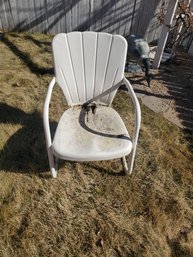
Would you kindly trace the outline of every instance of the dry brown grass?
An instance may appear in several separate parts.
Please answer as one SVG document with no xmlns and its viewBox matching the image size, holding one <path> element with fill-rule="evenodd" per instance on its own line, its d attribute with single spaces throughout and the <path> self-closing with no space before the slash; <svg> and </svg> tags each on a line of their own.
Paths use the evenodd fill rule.
<svg viewBox="0 0 193 257">
<path fill-rule="evenodd" d="M 22 34 L 6 33 L 1 36 L 0 47 L 0 183 L 0 256 L 4 257 L 15 256 L 61 256 L 94 257 L 98 256 L 119 257 L 193 257 L 193 247 L 192 178 L 193 155 L 182 131 L 164 119 L 161 114 L 155 114 L 142 105 L 142 125 L 134 173 L 130 176 L 124 176 L 118 173 L 122 168 L 120 160 L 101 162 L 78 163 L 70 162 L 61 162 L 58 179 L 50 179 L 42 122 L 42 107 L 48 83 L 52 75 L 51 51 L 50 46 L 51 37 L 39 34 Z M 132 119 L 126 115 L 131 108 L 131 104 L 125 92 L 118 92 L 114 105 L 129 127 Z M 52 130 L 54 128 L 60 114 L 66 106 L 59 89 L 55 89 L 51 109 Z"/>
</svg>

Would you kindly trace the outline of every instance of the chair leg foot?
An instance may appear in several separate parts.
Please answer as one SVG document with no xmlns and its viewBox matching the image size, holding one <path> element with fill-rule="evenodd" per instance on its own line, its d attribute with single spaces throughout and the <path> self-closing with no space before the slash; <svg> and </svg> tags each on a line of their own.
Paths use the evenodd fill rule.
<svg viewBox="0 0 193 257">
<path fill-rule="evenodd" d="M 131 175 L 132 173 L 134 160 L 134 156 L 133 153 L 130 157 L 129 155 L 129 159 L 127 163 L 126 157 L 122 157 L 121 160 L 122 158 L 122 162 L 124 169 L 125 173 Z"/>
<path fill-rule="evenodd" d="M 128 167 L 126 159 L 126 157 L 122 157 L 121 160 L 122 158 L 122 162 L 124 169 L 125 173 L 127 174 L 129 170 Z"/>
<path fill-rule="evenodd" d="M 129 163 L 128 174 L 131 175 L 133 170 L 134 162 L 135 154 L 135 150 L 130 154 L 129 159 Z"/>
<path fill-rule="evenodd" d="M 51 172 L 52 178 L 56 178 L 57 176 L 57 172 L 55 168 L 51 168 Z"/>
<path fill-rule="evenodd" d="M 51 172 L 52 178 L 56 178 L 57 176 L 57 166 L 58 160 L 56 157 L 56 162 L 55 162 L 53 154 L 51 150 L 51 148 L 49 148 L 48 151 L 48 157 L 50 166 L 50 170 Z"/>
</svg>

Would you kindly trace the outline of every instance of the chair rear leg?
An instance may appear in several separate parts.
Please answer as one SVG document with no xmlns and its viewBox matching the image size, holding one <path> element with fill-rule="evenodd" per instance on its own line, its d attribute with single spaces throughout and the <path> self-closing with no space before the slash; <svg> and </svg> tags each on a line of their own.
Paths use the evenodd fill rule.
<svg viewBox="0 0 193 257">
<path fill-rule="evenodd" d="M 131 174 L 132 174 L 134 164 L 135 154 L 136 149 L 132 149 L 134 150 L 130 153 L 129 158 L 128 165 L 129 163 L 128 167 L 129 165 L 128 169 L 128 173 Z"/>
<path fill-rule="evenodd" d="M 135 156 L 135 150 L 130 153 L 128 162 L 126 161 L 126 157 L 122 157 L 122 161 L 125 173 L 130 175 L 132 173 L 133 169 L 134 162 Z"/>
<path fill-rule="evenodd" d="M 124 169 L 125 173 L 128 173 L 128 167 L 126 159 L 126 157 L 123 157 L 121 158 Z"/>
<path fill-rule="evenodd" d="M 53 178 L 56 178 L 57 176 L 57 170 L 56 169 L 58 161 L 57 160 L 55 165 L 54 158 L 51 148 L 48 148 L 47 153 L 48 151 L 48 156 L 50 168 L 51 174 Z"/>
</svg>

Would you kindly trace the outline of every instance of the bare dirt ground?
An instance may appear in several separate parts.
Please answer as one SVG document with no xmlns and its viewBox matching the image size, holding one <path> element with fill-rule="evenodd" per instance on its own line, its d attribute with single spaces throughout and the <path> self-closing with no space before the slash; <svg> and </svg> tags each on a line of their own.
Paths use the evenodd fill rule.
<svg viewBox="0 0 193 257">
<path fill-rule="evenodd" d="M 133 74 L 129 74 L 128 76 L 131 82 L 135 89 L 135 91 L 142 100 L 142 102 L 155 112 L 162 112 L 165 118 L 182 128 L 189 132 L 193 131 L 193 56 L 189 55 L 182 50 L 180 50 L 176 56 L 172 64 L 166 63 L 161 65 L 159 70 L 152 70 L 153 76 L 152 84 L 150 88 L 148 88 L 145 79 L 144 81 L 143 73 Z"/>
</svg>

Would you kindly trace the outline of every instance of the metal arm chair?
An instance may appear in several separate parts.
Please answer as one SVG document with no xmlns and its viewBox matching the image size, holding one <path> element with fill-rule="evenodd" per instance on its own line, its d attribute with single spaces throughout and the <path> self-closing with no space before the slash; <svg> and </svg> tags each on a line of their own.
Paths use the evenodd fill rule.
<svg viewBox="0 0 193 257">
<path fill-rule="evenodd" d="M 48 156 L 52 177 L 57 177 L 57 160 L 61 159 L 73 161 L 85 161 L 108 160 L 116 158 L 122 158 L 125 172 L 132 173 L 137 144 L 141 119 L 140 105 L 130 83 L 124 76 L 124 71 L 127 49 L 127 42 L 122 36 L 99 32 L 73 32 L 69 33 L 60 33 L 53 38 L 52 46 L 55 72 L 55 76 L 49 85 L 47 94 L 44 105 L 43 119 Z M 135 127 L 132 140 L 120 116 L 111 106 L 117 90 L 121 83 L 125 84 L 133 103 L 135 111 Z M 49 122 L 49 106 L 53 88 L 56 82 L 61 88 L 67 100 L 69 107 L 63 114 L 60 119 L 53 139 L 51 137 Z M 131 155 L 127 166 L 126 155 Z"/>
</svg>

